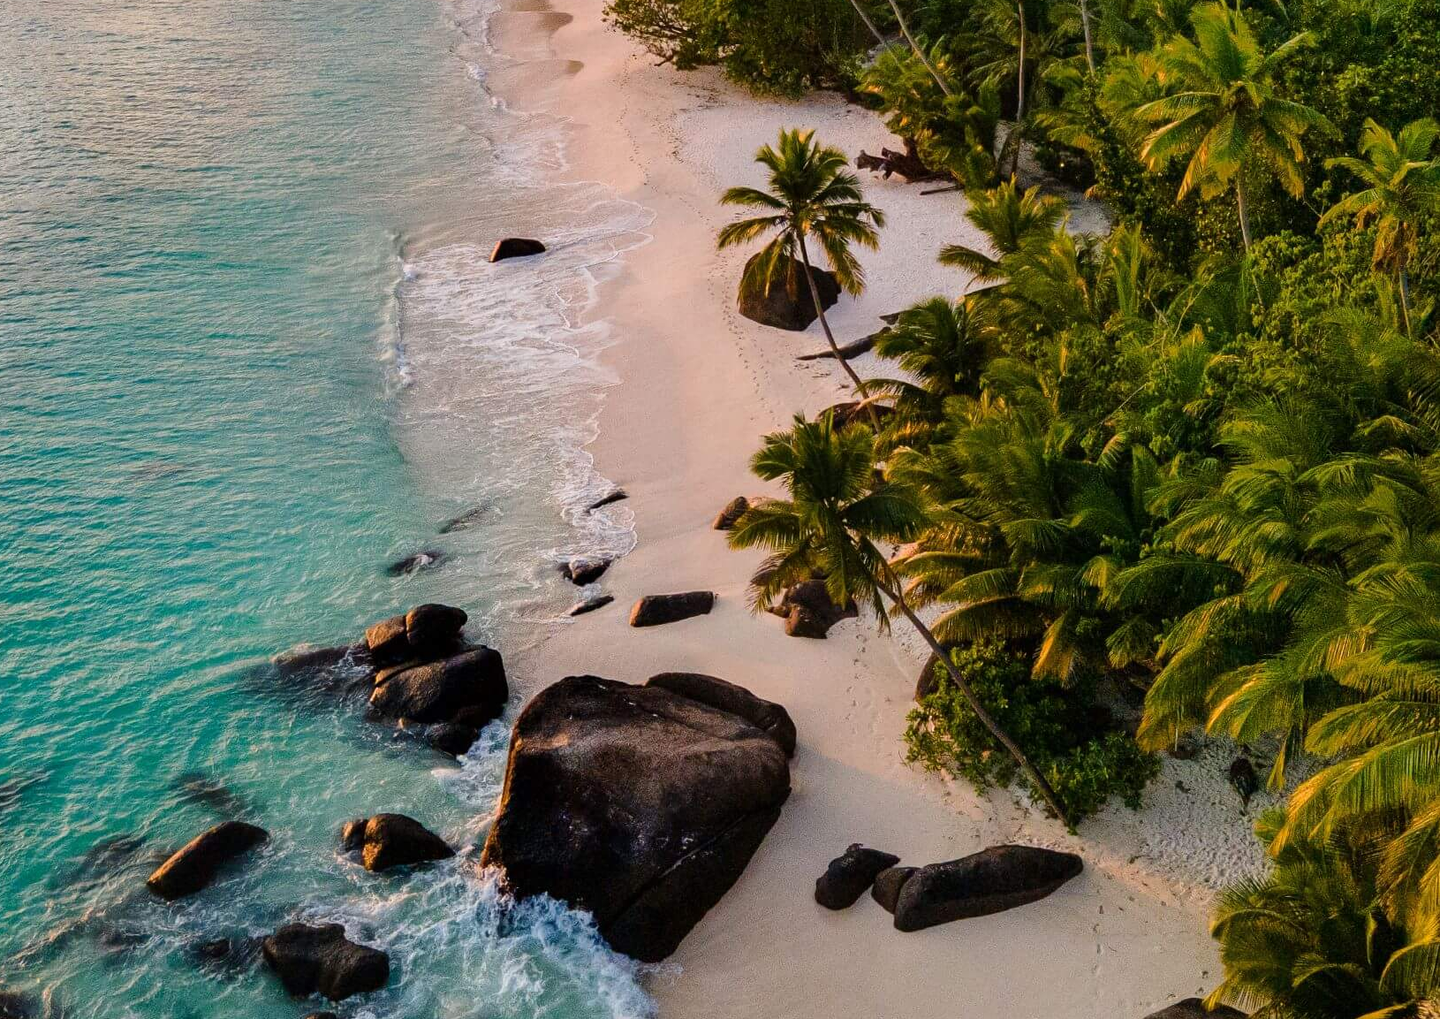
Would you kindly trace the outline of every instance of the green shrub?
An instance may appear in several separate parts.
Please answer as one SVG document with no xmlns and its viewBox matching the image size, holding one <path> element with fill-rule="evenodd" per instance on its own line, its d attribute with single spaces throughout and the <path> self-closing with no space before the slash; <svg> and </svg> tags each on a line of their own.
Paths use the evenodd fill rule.
<svg viewBox="0 0 1440 1019">
<path fill-rule="evenodd" d="M 1095 703 L 1093 683 L 1082 681 L 1063 687 L 1058 681 L 1031 679 L 1030 656 L 994 642 L 978 642 L 952 652 L 952 660 L 999 725 L 1011 735 L 1034 764 L 1050 781 L 1074 821 L 1095 814 L 1112 795 L 1138 810 L 1144 786 L 1159 772 L 1158 759 L 1140 750 L 1127 734 L 1114 730 L 1109 713 Z M 1020 776 L 1013 760 L 984 727 L 943 668 L 937 665 L 935 689 L 910 713 L 905 737 L 908 761 L 966 780 L 982 791 L 993 785 L 1008 786 Z"/>
</svg>

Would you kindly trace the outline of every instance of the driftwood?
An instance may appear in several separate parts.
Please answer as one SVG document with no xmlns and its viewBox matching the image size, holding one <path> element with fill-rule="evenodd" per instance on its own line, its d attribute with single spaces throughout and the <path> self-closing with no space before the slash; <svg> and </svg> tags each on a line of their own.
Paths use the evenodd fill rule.
<svg viewBox="0 0 1440 1019">
<path fill-rule="evenodd" d="M 862 150 L 856 161 L 857 169 L 881 171 L 884 178 L 888 179 L 892 174 L 897 174 L 909 181 L 919 181 L 943 179 L 945 175 L 937 172 L 926 166 L 918 155 L 914 141 L 906 139 L 904 152 L 898 152 L 882 146 L 879 156 L 871 155 Z"/>
<path fill-rule="evenodd" d="M 837 347 L 841 357 L 847 361 L 871 350 L 879 336 L 888 331 L 887 329 L 866 336 L 849 344 Z M 814 353 L 796 356 L 796 360 L 807 361 L 831 358 L 836 357 L 833 351 L 827 349 Z"/>
</svg>

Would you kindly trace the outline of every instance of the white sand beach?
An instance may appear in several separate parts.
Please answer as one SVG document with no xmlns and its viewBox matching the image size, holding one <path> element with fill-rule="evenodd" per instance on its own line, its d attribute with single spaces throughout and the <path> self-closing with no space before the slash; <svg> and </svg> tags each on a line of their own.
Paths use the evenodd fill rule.
<svg viewBox="0 0 1440 1019">
<path fill-rule="evenodd" d="M 809 127 L 851 156 L 895 142 L 875 115 L 828 94 L 798 104 L 756 100 L 709 71 L 685 73 L 662 67 L 602 21 L 602 0 L 560 0 L 560 11 L 522 0 L 491 21 L 491 39 L 513 62 L 490 82 L 512 106 L 545 109 L 571 118 L 568 180 L 596 180 L 655 212 L 649 244 L 629 253 L 592 314 L 609 322 L 617 342 L 606 357 L 622 383 L 609 391 L 593 453 L 602 471 L 627 489 L 640 544 L 604 578 L 617 604 L 577 620 L 517 666 L 533 686 L 583 671 L 637 683 L 662 670 L 694 670 L 721 676 L 787 706 L 800 730 L 792 799 L 741 880 L 652 981 L 663 1016 L 951 1019 L 1137 1019 L 1169 1002 L 1210 990 L 1220 973 L 1205 914 L 1215 886 L 1260 865 L 1248 821 L 1223 779 L 1229 758 L 1218 747 L 1188 762 L 1168 761 L 1139 815 L 1114 805 L 1074 836 L 1003 791 L 984 797 L 906 765 L 901 737 L 919 665 L 911 643 L 877 634 L 872 620 L 843 621 L 825 641 L 787 639 L 777 618 L 750 613 L 746 581 L 758 557 L 729 551 L 710 520 L 732 496 L 764 491 L 746 468 L 760 434 L 844 399 L 843 377 L 832 362 L 794 360 L 825 345 L 818 326 L 801 335 L 765 328 L 738 317 L 733 298 L 745 252 L 716 253 L 714 236 L 729 214 L 715 203 L 725 185 L 761 182 L 753 152 L 785 126 Z M 813 879 L 855 840 L 898 854 L 912 864 L 950 859 L 1002 841 L 1066 847 L 1085 857 L 1086 874 L 1040 904 L 904 935 L 868 896 L 850 910 L 830 914 L 812 901 Z M 958 295 L 968 280 L 926 256 L 948 242 L 979 243 L 956 194 L 922 196 L 920 187 L 864 174 L 868 197 L 888 216 L 880 251 L 863 255 L 870 286 L 858 301 L 843 296 L 831 319 L 842 344 L 879 328 L 879 317 L 935 293 Z M 719 592 L 712 614 L 657 629 L 630 630 L 627 609 L 640 595 L 694 589 Z M 1104 222 L 1098 209 L 1077 206 L 1071 226 L 1096 229 Z M 877 370 L 868 356 L 855 362 L 862 373 Z"/>
</svg>

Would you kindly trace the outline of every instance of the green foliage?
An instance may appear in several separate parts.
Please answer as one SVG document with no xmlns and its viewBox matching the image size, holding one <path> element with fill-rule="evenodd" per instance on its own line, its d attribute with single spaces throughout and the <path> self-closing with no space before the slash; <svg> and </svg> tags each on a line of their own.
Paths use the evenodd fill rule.
<svg viewBox="0 0 1440 1019">
<path fill-rule="evenodd" d="M 1106 713 L 1097 711 L 1088 690 L 1064 687 L 1055 679 L 1031 679 L 1027 655 L 984 640 L 953 651 L 950 657 L 992 714 L 1045 773 L 1075 821 L 1094 814 L 1114 795 L 1133 809 L 1139 809 L 1143 788 L 1158 774 L 1159 762 L 1122 733 L 1110 729 Z M 967 780 L 981 790 L 993 785 L 1008 786 L 1018 778 L 1016 769 L 952 683 L 947 671 L 936 665 L 936 687 L 909 716 L 905 737 L 908 761 Z"/>
</svg>

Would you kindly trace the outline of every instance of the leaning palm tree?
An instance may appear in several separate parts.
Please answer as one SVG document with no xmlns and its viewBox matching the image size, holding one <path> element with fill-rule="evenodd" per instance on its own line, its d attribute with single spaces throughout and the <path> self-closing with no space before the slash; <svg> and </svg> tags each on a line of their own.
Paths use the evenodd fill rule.
<svg viewBox="0 0 1440 1019">
<path fill-rule="evenodd" d="M 1368 118 L 1360 135 L 1359 150 L 1363 158 L 1341 157 L 1327 160 L 1326 167 L 1344 167 L 1365 184 L 1365 189 L 1349 195 L 1333 206 L 1320 219 L 1321 226 L 1339 217 L 1353 217 L 1361 230 L 1373 219 L 1377 232 L 1372 261 L 1375 269 L 1388 269 L 1396 273 L 1407 334 L 1413 335 L 1410 317 L 1408 266 L 1418 244 L 1417 224 L 1440 204 L 1440 159 L 1430 157 L 1440 129 L 1435 119 L 1423 118 L 1406 125 L 1397 136 Z"/>
<path fill-rule="evenodd" d="M 737 523 L 729 538 L 732 548 L 764 548 L 772 552 L 751 580 L 757 608 L 766 608 L 788 587 L 822 572 L 829 595 L 837 604 L 864 603 L 871 609 L 882 627 L 888 626 L 891 609 L 901 612 L 936 655 L 979 720 L 1010 754 L 1059 819 L 1070 828 L 1070 822 L 1051 785 L 991 715 L 930 630 L 909 605 L 900 581 L 876 542 L 903 543 L 917 538 L 928 522 L 918 493 L 904 484 L 875 484 L 875 436 L 859 426 L 838 430 L 828 412 L 812 423 L 797 415 L 791 431 L 768 434 L 750 466 L 761 479 L 782 482 L 790 496 L 752 507 Z"/>
<path fill-rule="evenodd" d="M 783 272 L 791 286 L 790 274 L 797 252 L 824 335 L 835 359 L 849 376 L 861 401 L 867 398 L 864 383 L 841 354 L 826 317 L 809 256 L 807 238 L 813 238 L 825 253 L 840 285 L 854 296 L 864 290 L 864 271 L 850 248 L 856 244 L 869 249 L 878 248 L 878 229 L 885 225 L 882 211 L 864 201 L 860 180 L 847 169 L 847 157 L 838 149 L 820 145 L 810 130 L 781 130 L 777 148 L 767 144 L 760 149 L 755 159 L 769 170 L 769 188 L 733 187 L 722 194 L 721 204 L 764 210 L 764 214 L 728 224 L 717 235 L 720 249 L 744 244 L 766 235 L 774 236 L 748 266 L 742 286 L 759 288 L 767 294 Z"/>
<path fill-rule="evenodd" d="M 1315 109 L 1279 97 L 1274 83 L 1276 69 L 1312 40 L 1308 33 L 1297 34 L 1267 54 L 1261 48 L 1243 15 L 1220 4 L 1203 4 L 1191 13 L 1196 42 L 1177 36 L 1158 53 L 1161 81 L 1176 92 L 1143 105 L 1135 115 L 1157 125 L 1145 141 L 1140 155 L 1154 171 L 1182 154 L 1190 157 L 1177 197 L 1182 198 L 1198 187 L 1203 198 L 1214 198 L 1234 185 L 1243 241 L 1247 254 L 1252 247 L 1245 173 L 1260 163 L 1271 168 L 1289 194 L 1299 197 L 1305 184 L 1299 166 L 1305 158 L 1300 138 L 1310 129 L 1330 129 L 1329 121 Z"/>
</svg>

